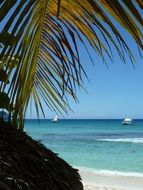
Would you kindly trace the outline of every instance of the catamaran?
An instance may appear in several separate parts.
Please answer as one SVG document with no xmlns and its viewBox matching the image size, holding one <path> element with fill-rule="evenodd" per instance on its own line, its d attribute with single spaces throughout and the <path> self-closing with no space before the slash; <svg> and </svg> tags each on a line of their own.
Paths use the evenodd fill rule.
<svg viewBox="0 0 143 190">
<path fill-rule="evenodd" d="M 133 120 L 130 118 L 125 118 L 123 122 L 122 121 L 122 125 L 129 125 L 133 123 Z"/>
</svg>

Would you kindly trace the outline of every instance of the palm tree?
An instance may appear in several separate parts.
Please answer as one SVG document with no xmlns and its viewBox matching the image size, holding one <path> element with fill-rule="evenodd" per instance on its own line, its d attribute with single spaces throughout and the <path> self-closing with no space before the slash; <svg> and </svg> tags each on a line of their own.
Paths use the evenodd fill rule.
<svg viewBox="0 0 143 190">
<path fill-rule="evenodd" d="M 143 47 L 143 20 L 142 16 L 143 4 L 142 0 L 98 0 L 100 1 L 92 0 L 22 0 L 4 1 L 0 1 L 0 20 L 1 24 L 0 37 L 0 108 L 9 111 L 9 121 L 18 128 L 22 129 L 24 125 L 23 120 L 25 116 L 26 109 L 30 101 L 34 101 L 37 113 L 41 110 L 44 116 L 44 111 L 42 107 L 42 98 L 48 107 L 60 112 L 65 111 L 66 113 L 69 108 L 66 98 L 67 94 L 71 95 L 76 101 L 76 86 L 83 86 L 82 76 L 86 74 L 80 61 L 78 41 L 84 46 L 92 61 L 87 44 L 94 49 L 96 54 L 102 57 L 106 64 L 105 55 L 108 55 L 112 61 L 112 50 L 111 45 L 117 51 L 121 59 L 124 61 L 126 52 L 133 63 L 135 58 L 123 36 L 122 30 L 118 29 L 116 26 L 117 23 L 133 37 L 136 43 L 140 53 L 142 53 Z"/>
</svg>

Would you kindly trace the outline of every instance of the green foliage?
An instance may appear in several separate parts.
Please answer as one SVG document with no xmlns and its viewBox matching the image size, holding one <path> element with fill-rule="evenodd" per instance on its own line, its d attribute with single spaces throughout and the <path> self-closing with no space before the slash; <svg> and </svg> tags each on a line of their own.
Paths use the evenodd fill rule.
<svg viewBox="0 0 143 190">
<path fill-rule="evenodd" d="M 4 30 L 0 33 L 0 41 L 3 45 L 12 46 L 15 44 L 16 40 L 15 36 L 12 35 L 8 32 Z"/>
<path fill-rule="evenodd" d="M 125 55 L 126 53 L 134 64 L 135 59 L 134 55 L 123 36 L 122 30 L 118 29 L 114 23 L 113 18 L 117 21 L 120 26 L 128 32 L 134 39 L 140 52 L 143 50 L 143 20 L 141 12 L 142 12 L 143 4 L 141 0 L 120 1 L 116 0 L 101 0 L 97 1 L 93 0 L 78 0 L 74 1 L 68 0 L 34 0 L 25 1 L 21 0 L 19 1 L 4 1 L 0 10 L 0 22 L 6 19 L 1 30 L 0 38 L 0 42 L 2 45 L 0 51 L 0 67 L 3 73 L 1 77 L 2 85 L 1 83 L 0 92 L 4 93 L 7 87 L 7 96 L 10 99 L 11 105 L 15 105 L 15 109 L 13 114 L 15 123 L 18 123 L 18 127 L 22 128 L 21 122 L 25 116 L 26 109 L 31 99 L 34 101 L 38 116 L 40 110 L 44 113 L 42 106 L 42 100 L 46 103 L 49 108 L 62 112 L 67 112 L 69 108 L 67 100 L 67 95 L 71 95 L 77 102 L 76 91 L 77 86 L 82 87 L 83 83 L 82 78 L 86 74 L 80 61 L 79 52 L 77 41 L 80 41 L 87 51 L 92 62 L 92 57 L 88 51 L 87 42 L 92 47 L 96 54 L 100 56 L 106 64 L 105 55 L 109 57 L 111 61 L 113 60 L 112 47 L 117 51 L 122 61 L 126 62 Z M 6 71 L 8 78 L 11 78 L 9 86 L 5 84 L 6 78 L 3 69 Z M 13 10 L 7 21 L 7 15 L 12 8 Z M 15 57 L 18 59 L 11 60 Z"/>
<path fill-rule="evenodd" d="M 0 83 L 1 81 L 4 82 L 8 82 L 8 77 L 5 71 L 3 71 L 5 70 L 0 68 Z"/>
<path fill-rule="evenodd" d="M 2 92 L 0 92 L 0 107 L 1 109 L 5 109 L 9 110 L 10 106 L 11 107 L 10 103 L 10 99 L 6 93 Z"/>
</svg>

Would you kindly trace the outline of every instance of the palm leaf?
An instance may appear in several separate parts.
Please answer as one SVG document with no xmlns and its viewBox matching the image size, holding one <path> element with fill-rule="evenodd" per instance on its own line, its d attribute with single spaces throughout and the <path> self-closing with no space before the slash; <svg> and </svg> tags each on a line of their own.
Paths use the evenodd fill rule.
<svg viewBox="0 0 143 190">
<path fill-rule="evenodd" d="M 101 0 L 97 1 L 93 0 L 40 0 L 42 1 L 34 0 L 21 0 L 17 1 L 4 1 L 0 6 L 0 20 L 4 23 L 1 30 L 0 41 L 2 45 L 0 51 L 0 63 L 2 63 L 0 69 L 4 67 L 9 76 L 10 84 L 8 87 L 3 81 L 0 89 L 1 93 L 6 92 L 10 100 L 10 104 L 14 105 L 14 111 L 12 111 L 14 123 L 21 129 L 23 126 L 23 121 L 28 103 L 33 96 L 33 98 L 38 115 L 40 108 L 44 116 L 41 97 L 48 107 L 60 112 L 65 111 L 66 113 L 69 108 L 66 97 L 69 93 L 77 102 L 76 91 L 77 86 L 82 86 L 83 82 L 82 79 L 84 74 L 86 76 L 83 66 L 80 61 L 78 42 L 80 41 L 87 51 L 92 62 L 93 61 L 89 51 L 88 50 L 87 41 L 98 56 L 101 56 L 106 65 L 105 54 L 113 61 L 112 50 L 113 45 L 123 61 L 126 61 L 126 54 L 128 54 L 132 62 L 136 61 L 133 54 L 121 32 L 116 26 L 118 22 L 134 39 L 141 53 L 143 49 L 142 39 L 143 41 L 143 23 L 142 12 L 143 4 L 141 0 L 120 1 L 118 0 Z M 18 57 L 18 61 L 15 67 L 9 67 L 13 57 Z M 12 37 L 8 44 L 6 39 L 7 34 Z M 10 57 L 5 59 L 4 64 L 3 61 L 4 57 Z M 13 8 L 13 12 L 9 10 Z M 6 17 L 9 13 L 10 17 Z"/>
</svg>

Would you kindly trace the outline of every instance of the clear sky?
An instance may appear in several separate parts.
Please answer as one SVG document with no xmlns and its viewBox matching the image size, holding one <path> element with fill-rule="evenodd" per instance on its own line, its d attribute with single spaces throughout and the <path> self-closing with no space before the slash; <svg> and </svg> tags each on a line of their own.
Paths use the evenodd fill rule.
<svg viewBox="0 0 143 190">
<path fill-rule="evenodd" d="M 127 117 L 136 118 L 143 118 L 143 59 L 140 57 L 135 44 L 132 39 L 125 34 L 125 38 L 128 40 L 129 44 L 133 51 L 136 58 L 137 63 L 134 68 L 130 60 L 127 57 L 126 64 L 121 61 L 118 56 L 116 52 L 113 51 L 114 56 L 114 60 L 113 64 L 108 58 L 108 64 L 109 70 L 107 67 L 99 57 L 92 52 L 92 56 L 95 63 L 95 65 L 92 64 L 89 59 L 83 48 L 79 45 L 80 54 L 82 63 L 90 79 L 90 84 L 85 78 L 85 87 L 88 93 L 83 90 L 79 90 L 77 93 L 79 99 L 79 103 L 77 105 L 71 98 L 69 101 L 70 105 L 74 112 L 75 113 L 69 112 L 69 115 L 64 114 L 65 118 L 70 119 L 88 118 L 89 119 L 112 118 L 123 118 Z M 48 107 L 44 107 L 46 111 L 46 118 L 53 118 L 55 114 L 46 108 Z M 31 114 L 27 113 L 27 118 L 35 118 L 36 115 L 33 109 Z"/>
<path fill-rule="evenodd" d="M 73 100 L 69 99 L 70 107 L 73 109 L 74 113 L 70 112 L 69 111 L 68 115 L 64 114 L 64 117 L 68 119 L 90 118 L 94 119 L 103 118 L 122 118 L 126 117 L 137 118 L 143 118 L 143 58 L 140 57 L 138 52 L 136 46 L 131 37 L 124 33 L 124 37 L 128 42 L 133 51 L 136 58 L 137 64 L 133 67 L 131 62 L 127 57 L 126 64 L 122 63 L 118 56 L 113 50 L 114 60 L 113 64 L 107 57 L 107 59 L 109 70 L 99 57 L 92 52 L 91 52 L 93 60 L 96 65 L 93 66 L 89 59 L 87 54 L 79 43 L 79 50 L 82 63 L 90 80 L 90 84 L 85 78 L 85 87 L 88 93 L 80 89 L 77 93 L 79 99 L 79 103 L 77 105 Z M 46 118 L 54 118 L 55 113 L 50 111 L 45 105 L 44 107 L 46 114 Z M 31 114 L 28 107 L 27 118 L 36 118 L 36 113 L 33 106 Z M 1 27 L 3 23 L 1 23 L 0 26 Z"/>
</svg>

